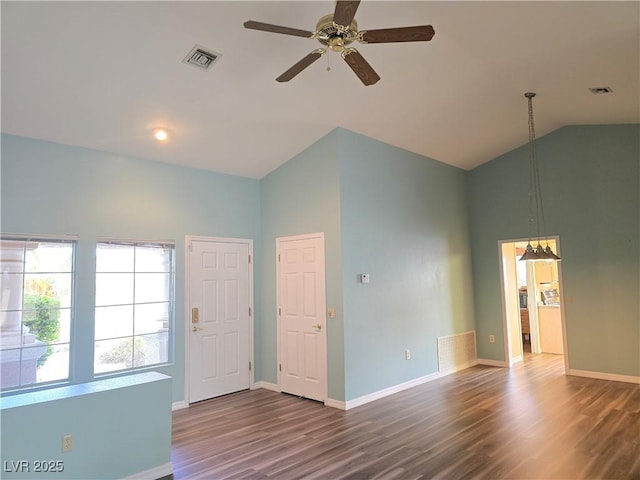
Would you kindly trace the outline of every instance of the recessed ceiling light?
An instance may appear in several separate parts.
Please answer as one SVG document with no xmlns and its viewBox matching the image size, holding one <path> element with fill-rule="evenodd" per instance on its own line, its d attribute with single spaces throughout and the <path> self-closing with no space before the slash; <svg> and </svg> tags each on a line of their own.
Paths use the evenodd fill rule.
<svg viewBox="0 0 640 480">
<path fill-rule="evenodd" d="M 169 137 L 169 132 L 167 129 L 163 128 L 157 128 L 153 130 L 153 137 L 158 141 L 162 143 L 167 141 Z"/>
</svg>

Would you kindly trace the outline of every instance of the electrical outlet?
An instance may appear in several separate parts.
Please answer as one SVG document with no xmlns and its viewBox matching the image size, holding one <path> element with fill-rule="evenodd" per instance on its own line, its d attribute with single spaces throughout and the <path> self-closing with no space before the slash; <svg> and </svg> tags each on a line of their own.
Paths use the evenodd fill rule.
<svg viewBox="0 0 640 480">
<path fill-rule="evenodd" d="M 495 343 L 495 335 L 489 335 L 489 342 L 491 343 Z"/>
<path fill-rule="evenodd" d="M 411 353 L 409 349 L 406 349 L 405 352 L 405 360 L 410 360 L 411 356 Z"/>
<path fill-rule="evenodd" d="M 62 452 L 71 452 L 73 449 L 73 436 L 70 434 L 62 436 Z"/>
</svg>

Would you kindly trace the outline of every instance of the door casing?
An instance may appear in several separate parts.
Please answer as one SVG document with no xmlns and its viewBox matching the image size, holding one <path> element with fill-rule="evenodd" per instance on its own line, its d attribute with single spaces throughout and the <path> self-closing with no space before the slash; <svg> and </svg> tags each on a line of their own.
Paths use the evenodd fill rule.
<svg viewBox="0 0 640 480">
<path fill-rule="evenodd" d="M 504 244 L 513 243 L 526 243 L 528 239 L 499 240 L 498 244 L 498 254 L 500 271 L 503 329 L 505 365 L 510 368 L 516 363 L 511 357 L 512 353 L 511 338 L 509 334 L 513 327 L 513 323 L 509 323 L 510 318 L 507 312 L 507 305 L 512 301 L 518 302 L 518 292 L 515 284 L 511 288 L 507 285 L 504 273 L 505 265 L 503 258 Z M 565 375 L 569 370 L 569 355 L 566 324 L 565 320 L 564 293 L 562 275 L 562 262 L 558 266 L 558 281 L 561 293 L 560 300 L 561 324 L 563 338 Z M 558 255 L 560 255 L 560 240 L 558 236 L 549 236 L 548 238 L 554 241 L 557 248 Z M 538 240 L 534 238 L 530 241 L 535 245 Z M 520 332 L 520 322 L 518 318 L 517 327 Z M 507 295 L 515 297 L 510 299 L 505 298 Z M 535 301 L 537 299 L 529 299 L 530 303 Z M 539 239 L 544 244 L 545 239 Z"/>
</svg>

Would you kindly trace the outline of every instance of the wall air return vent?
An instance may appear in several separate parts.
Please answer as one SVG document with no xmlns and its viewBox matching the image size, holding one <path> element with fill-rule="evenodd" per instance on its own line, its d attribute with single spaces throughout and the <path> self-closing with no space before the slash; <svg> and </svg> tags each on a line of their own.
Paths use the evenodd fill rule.
<svg viewBox="0 0 640 480">
<path fill-rule="evenodd" d="M 183 60 L 183 63 L 188 64 L 205 71 L 209 70 L 213 65 L 221 56 L 219 53 L 206 49 L 202 46 L 196 45 L 186 56 Z"/>
<path fill-rule="evenodd" d="M 475 331 L 469 331 L 464 333 L 437 338 L 438 370 L 445 373 L 461 370 L 477 364 L 476 341 Z"/>
</svg>

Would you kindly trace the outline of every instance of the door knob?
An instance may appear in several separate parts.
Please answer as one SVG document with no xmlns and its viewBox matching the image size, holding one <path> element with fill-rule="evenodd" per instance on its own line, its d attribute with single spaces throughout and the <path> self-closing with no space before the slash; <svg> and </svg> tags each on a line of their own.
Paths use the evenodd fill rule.
<svg viewBox="0 0 640 480">
<path fill-rule="evenodd" d="M 202 330 L 204 329 L 200 327 L 198 327 L 194 325 L 192 329 L 193 332 L 196 332 Z"/>
<path fill-rule="evenodd" d="M 321 324 L 318 324 L 311 326 L 316 329 L 320 330 L 322 329 L 322 325 Z"/>
</svg>

